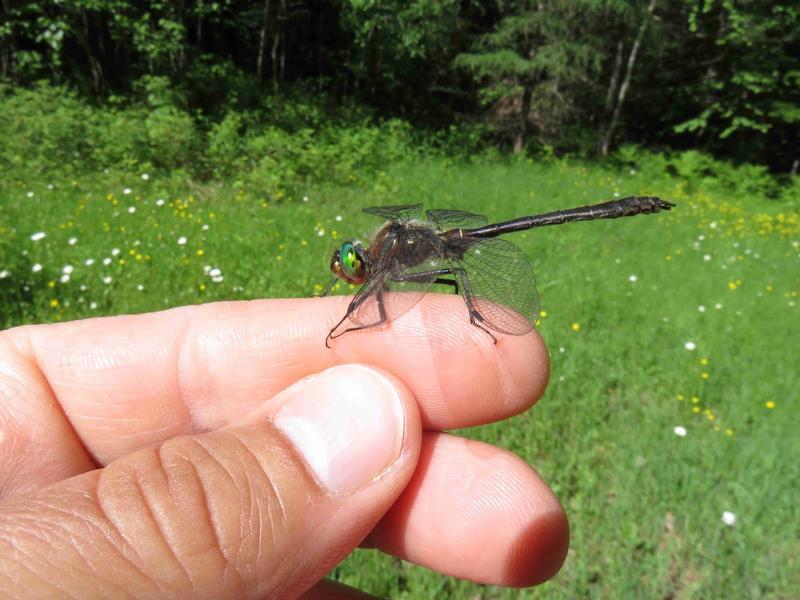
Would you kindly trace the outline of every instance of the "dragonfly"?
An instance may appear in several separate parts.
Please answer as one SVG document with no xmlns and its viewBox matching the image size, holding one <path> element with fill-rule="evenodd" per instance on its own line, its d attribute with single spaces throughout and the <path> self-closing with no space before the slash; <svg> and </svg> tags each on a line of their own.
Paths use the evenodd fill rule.
<svg viewBox="0 0 800 600">
<path fill-rule="evenodd" d="M 382 218 L 384 222 L 367 245 L 357 240 L 347 240 L 334 252 L 329 265 L 334 278 L 321 295 L 326 296 L 339 280 L 361 286 L 350 302 L 345 315 L 328 333 L 325 344 L 347 333 L 376 327 L 396 319 L 409 310 L 436 284 L 447 286 L 464 299 L 470 323 L 485 333 L 497 344 L 496 334 L 525 335 L 533 329 L 539 317 L 539 300 L 533 271 L 525 254 L 513 243 L 498 236 L 540 227 L 577 221 L 619 218 L 670 210 L 676 205 L 655 196 L 632 197 L 523 217 L 491 224 L 485 216 L 457 210 L 430 209 L 422 216 L 422 204 L 364 208 L 364 212 Z"/>
</svg>

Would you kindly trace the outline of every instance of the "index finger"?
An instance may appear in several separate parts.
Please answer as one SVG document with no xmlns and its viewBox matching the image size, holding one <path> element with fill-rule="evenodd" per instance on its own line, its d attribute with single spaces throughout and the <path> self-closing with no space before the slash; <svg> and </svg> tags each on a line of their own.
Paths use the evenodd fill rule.
<svg viewBox="0 0 800 600">
<path fill-rule="evenodd" d="M 184 307 L 157 313 L 95 319 L 55 325 L 25 327 L 4 332 L 20 358 L 34 363 L 34 371 L 43 374 L 41 394 L 54 396 L 40 403 L 43 411 L 61 410 L 91 455 L 101 464 L 141 447 L 156 444 L 174 436 L 220 428 L 238 420 L 264 401 L 304 377 L 338 364 L 360 362 L 383 368 L 405 381 L 419 403 L 424 428 L 437 429 L 463 427 L 502 419 L 525 410 L 542 394 L 548 374 L 548 355 L 539 334 L 500 337 L 496 346 L 486 334 L 469 324 L 459 296 L 429 295 L 400 319 L 380 328 L 351 333 L 334 341 L 332 350 L 325 347 L 324 338 L 346 309 L 347 298 L 269 300 L 221 303 Z"/>
</svg>

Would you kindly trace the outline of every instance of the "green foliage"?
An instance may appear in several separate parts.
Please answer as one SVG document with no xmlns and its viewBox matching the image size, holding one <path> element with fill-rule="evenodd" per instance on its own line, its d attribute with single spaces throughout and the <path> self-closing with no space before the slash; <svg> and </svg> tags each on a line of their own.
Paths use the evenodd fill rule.
<svg viewBox="0 0 800 600">
<path fill-rule="evenodd" d="M 66 88 L 40 83 L 32 89 L 6 88 L 0 97 L 0 109 L 5 117 L 0 123 L 0 156 L 6 166 L 26 170 L 72 170 L 76 171 L 123 166 L 150 165 L 166 169 L 191 166 L 199 150 L 199 135 L 191 115 L 163 101 L 155 102 L 151 108 L 142 105 L 93 107 Z"/>
<path fill-rule="evenodd" d="M 103 169 L 184 170 L 197 179 L 231 180 L 238 187 L 261 190 L 265 198 L 301 198 L 311 184 L 319 183 L 347 185 L 363 180 L 366 174 L 379 174 L 389 165 L 417 159 L 421 152 L 472 158 L 492 155 L 484 150 L 485 125 L 455 126 L 436 132 L 415 131 L 407 122 L 395 119 L 381 121 L 364 117 L 363 112 L 343 107 L 340 113 L 331 113 L 322 103 L 311 102 L 307 97 L 283 94 L 262 98 L 263 109 L 241 112 L 230 110 L 218 121 L 196 119 L 177 105 L 184 101 L 162 78 L 147 78 L 140 83 L 143 101 L 132 104 L 117 102 L 94 107 L 66 88 L 41 83 L 31 89 L 5 88 L 0 96 L 0 109 L 6 118 L 0 121 L 0 161 L 9 172 L 83 172 Z M 616 158 L 631 166 L 656 173 L 668 170 L 688 182 L 704 182 L 721 191 L 779 197 L 797 188 L 793 177 L 780 184 L 763 166 L 741 165 L 736 167 L 695 150 L 656 155 L 636 146 L 623 146 Z M 553 149 L 543 148 L 540 157 L 553 156 Z"/>
<path fill-rule="evenodd" d="M 396 118 L 384 121 L 370 120 L 343 108 L 340 118 L 332 117 L 321 105 L 308 101 L 292 101 L 290 95 L 264 99 L 264 109 L 245 112 L 230 111 L 217 122 L 195 118 L 177 105 L 182 102 L 163 78 L 147 77 L 140 84 L 143 102 L 93 107 L 66 88 L 41 84 L 32 89 L 6 89 L 0 100 L 0 109 L 6 117 L 0 124 L 0 161 L 8 168 L 19 172 L 38 171 L 79 173 L 101 169 L 133 168 L 164 171 L 181 169 L 200 179 L 231 179 L 238 185 L 260 190 L 268 199 L 299 198 L 310 183 L 349 184 L 369 173 L 377 173 L 387 165 L 416 156 L 421 137 L 433 144 L 446 138 L 414 133 L 409 124 Z M 473 146 L 478 135 L 470 136 Z"/>
<path fill-rule="evenodd" d="M 796 50 L 800 41 L 800 10 L 796 2 L 765 2 L 737 3 L 718 0 L 709 0 L 699 3 L 688 3 L 688 43 L 676 51 L 693 57 L 702 70 L 677 75 L 692 91 L 693 99 L 686 107 L 685 119 L 672 125 L 675 132 L 689 136 L 740 160 L 760 161 L 769 155 L 788 168 L 797 158 L 797 140 L 800 135 L 797 116 L 800 109 L 800 59 Z"/>
<path fill-rule="evenodd" d="M 195 158 L 199 142 L 194 123 L 190 115 L 173 107 L 161 107 L 154 110 L 148 115 L 145 124 L 152 161 L 157 166 L 165 169 L 191 165 L 191 161 Z"/>
<path fill-rule="evenodd" d="M 413 98 L 408 87 L 409 83 L 426 79 L 430 85 L 444 78 L 452 52 L 453 40 L 460 28 L 459 13 L 460 3 L 456 0 L 433 2 L 422 0 L 407 1 L 347 0 L 342 3 L 341 23 L 344 30 L 351 33 L 355 41 L 353 56 L 346 63 L 357 79 L 368 85 L 369 95 L 382 105 L 396 105 L 398 99 L 407 102 Z"/>
<path fill-rule="evenodd" d="M 223 178 L 232 176 L 244 169 L 247 161 L 244 152 L 242 134 L 244 130 L 244 122 L 242 116 L 235 112 L 230 112 L 218 123 L 213 124 L 208 134 L 208 145 L 207 158 L 210 171 L 215 177 Z"/>
<path fill-rule="evenodd" d="M 254 186 L 277 199 L 287 197 L 296 198 L 313 182 L 332 184 L 349 184 L 361 178 L 367 173 L 376 173 L 387 165 L 412 157 L 415 152 L 407 124 L 397 121 L 389 121 L 376 127 L 365 124 L 353 126 L 329 126 L 319 130 L 305 128 L 290 132 L 273 126 L 244 136 L 242 152 L 238 160 L 244 160 L 249 167 L 241 174 L 249 187 Z"/>
<path fill-rule="evenodd" d="M 128 144 L 128 161 L 186 166 L 197 145 L 229 112 L 256 113 L 256 120 L 289 131 L 309 126 L 317 132 L 322 122 L 297 124 L 292 102 L 314 108 L 323 120 L 327 112 L 345 106 L 362 117 L 402 120 L 437 130 L 480 121 L 491 134 L 484 138 L 481 151 L 491 146 L 535 153 L 546 147 L 558 153 L 607 154 L 615 143 L 681 150 L 696 149 L 739 162 L 766 163 L 773 172 L 796 172 L 800 166 L 800 8 L 793 1 L 737 2 L 726 0 L 570 0 L 459 2 L 348 0 L 341 2 L 230 0 L 223 2 L 136 2 L 132 0 L 8 1 L 0 15 L 0 82 L 31 86 L 41 80 L 68 87 L 99 104 L 123 96 L 127 106 L 169 107 L 155 115 L 142 143 Z M 277 110 L 266 119 L 261 114 L 270 103 Z M 193 171 L 207 163 L 191 160 Z M 187 114 L 194 121 L 195 131 L 188 129 Z"/>
<path fill-rule="evenodd" d="M 706 190 L 721 195 L 731 194 L 743 198 L 758 196 L 775 199 L 780 197 L 789 200 L 796 196 L 797 176 L 782 184 L 773 176 L 765 166 L 748 164 L 738 165 L 714 159 L 711 155 L 694 150 L 672 153 L 652 153 L 638 147 L 628 145 L 619 149 L 615 156 L 616 160 L 645 174 L 656 177 L 665 172 L 669 172 L 684 184 L 685 189 L 692 191 Z"/>
<path fill-rule="evenodd" d="M 603 75 L 605 57 L 609 52 L 608 30 L 617 27 L 631 9 L 625 2 L 566 2 L 552 0 L 548 2 L 518 2 L 498 3 L 499 16 L 494 28 L 477 38 L 471 51 L 460 53 L 455 60 L 455 65 L 468 71 L 480 85 L 480 97 L 483 103 L 491 108 L 495 129 L 507 137 L 514 138 L 515 150 L 520 150 L 531 131 L 540 145 L 577 146 L 585 151 L 597 144 L 594 138 L 585 146 L 578 137 L 565 135 L 576 119 L 583 119 L 587 111 L 597 111 L 603 100 L 586 103 L 586 99 L 604 91 L 599 79 Z M 584 27 L 576 27 L 576 21 L 583 23 Z"/>
<path fill-rule="evenodd" d="M 33 88 L 13 90 L 7 87 L 0 91 L 0 113 L 3 117 L 0 121 L 0 155 L 4 164 L 14 168 L 22 168 L 31 165 L 41 168 L 51 167 L 83 161 L 91 156 L 93 127 L 96 113 L 73 93 L 41 83 Z"/>
</svg>

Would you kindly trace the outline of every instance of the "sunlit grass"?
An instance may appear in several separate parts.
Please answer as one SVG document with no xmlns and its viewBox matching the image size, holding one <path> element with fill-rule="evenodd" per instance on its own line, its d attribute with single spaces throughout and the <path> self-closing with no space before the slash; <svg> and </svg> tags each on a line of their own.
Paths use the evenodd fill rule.
<svg viewBox="0 0 800 600">
<path fill-rule="evenodd" d="M 367 205 L 423 202 L 427 207 L 456 208 L 487 214 L 490 221 L 632 195 L 658 195 L 679 204 L 669 214 L 545 228 L 508 237 L 522 247 L 535 269 L 542 307 L 538 328 L 551 350 L 551 384 L 539 405 L 525 415 L 464 433 L 511 449 L 533 464 L 558 493 L 570 516 L 573 537 L 568 562 L 555 580 L 536 590 L 510 592 L 447 579 L 370 551 L 359 551 L 333 574 L 379 595 L 398 597 L 709 597 L 792 597 L 800 594 L 800 574 L 792 566 L 800 549 L 800 519 L 796 512 L 800 441 L 798 358 L 800 354 L 800 216 L 795 208 L 755 197 L 736 198 L 683 181 L 625 168 L 615 171 L 568 163 L 465 164 L 437 160 L 392 167 L 364 187 L 309 187 L 301 201 L 283 202 L 257 189 L 195 184 L 138 173 L 105 173 L 74 179 L 17 179 L 5 175 L 0 194 L 0 326 L 152 310 L 183 304 L 228 299 L 312 295 L 329 283 L 327 264 L 332 249 L 348 236 L 365 237 L 379 222 L 359 210 Z"/>
</svg>

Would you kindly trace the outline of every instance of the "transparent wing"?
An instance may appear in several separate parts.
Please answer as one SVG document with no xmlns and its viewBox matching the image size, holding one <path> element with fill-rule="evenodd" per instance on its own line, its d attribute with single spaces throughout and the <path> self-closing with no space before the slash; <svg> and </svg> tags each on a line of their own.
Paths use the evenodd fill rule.
<svg viewBox="0 0 800 600">
<path fill-rule="evenodd" d="M 519 335 L 527 334 L 533 327 L 539 315 L 539 303 L 533 271 L 524 253 L 512 243 L 502 239 L 479 239 L 461 254 L 450 254 L 448 258 L 457 271 L 459 266 L 468 281 L 458 281 L 462 288 L 461 292 L 483 319 L 483 324 L 500 333 Z"/>
<path fill-rule="evenodd" d="M 376 325 L 382 322 L 380 302 L 384 301 L 382 297 L 386 289 L 387 273 L 378 273 L 365 283 L 356 294 L 348 307 L 347 318 L 345 322 L 346 327 L 364 328 Z"/>
<path fill-rule="evenodd" d="M 488 220 L 485 216 L 473 213 L 455 210 L 432 209 L 425 212 L 427 217 L 441 231 L 458 228 L 470 228 L 481 227 L 488 224 Z"/>
<path fill-rule="evenodd" d="M 363 208 L 363 212 L 377 216 L 389 221 L 403 222 L 420 218 L 422 208 L 422 204 L 416 204 L 412 205 L 400 205 Z"/>
<path fill-rule="evenodd" d="M 432 284 L 441 274 L 444 264 L 444 256 L 440 239 L 430 229 L 419 227 L 401 230 L 392 244 L 387 244 L 384 256 L 377 257 L 376 264 L 372 277 L 364 284 L 351 301 L 346 318 L 337 328 L 332 337 L 337 337 L 344 329 L 372 327 L 398 318 L 414 306 L 430 288 Z"/>
<path fill-rule="evenodd" d="M 445 265 L 442 243 L 433 230 L 426 227 L 407 228 L 398 236 L 397 247 L 392 263 L 392 272 L 386 283 L 389 291 L 387 309 L 390 318 L 395 319 L 409 310 L 428 292 L 433 282 L 439 277 L 443 275 L 442 271 Z"/>
</svg>

